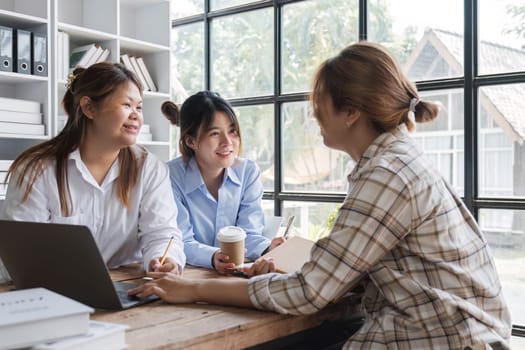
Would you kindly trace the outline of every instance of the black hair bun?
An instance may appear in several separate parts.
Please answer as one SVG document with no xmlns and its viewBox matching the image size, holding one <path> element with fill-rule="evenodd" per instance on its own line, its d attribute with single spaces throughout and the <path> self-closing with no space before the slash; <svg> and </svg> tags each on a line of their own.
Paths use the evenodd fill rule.
<svg viewBox="0 0 525 350">
<path fill-rule="evenodd" d="M 161 111 L 163 114 L 173 125 L 180 126 L 180 112 L 179 108 L 174 102 L 170 101 L 166 101 L 162 103 L 161 107 Z"/>
</svg>

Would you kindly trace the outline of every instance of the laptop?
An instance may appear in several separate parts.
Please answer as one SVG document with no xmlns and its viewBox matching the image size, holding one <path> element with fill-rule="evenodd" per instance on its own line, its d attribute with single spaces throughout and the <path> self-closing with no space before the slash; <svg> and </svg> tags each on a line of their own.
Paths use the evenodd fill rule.
<svg viewBox="0 0 525 350">
<path fill-rule="evenodd" d="M 75 225 L 0 220 L 0 256 L 17 289 L 43 287 L 69 297 L 87 305 L 97 308 L 118 310 L 128 308 L 156 300 L 156 296 L 144 298 L 127 295 L 127 291 L 137 284 L 112 281 L 109 272 L 91 233 L 88 227 Z"/>
</svg>

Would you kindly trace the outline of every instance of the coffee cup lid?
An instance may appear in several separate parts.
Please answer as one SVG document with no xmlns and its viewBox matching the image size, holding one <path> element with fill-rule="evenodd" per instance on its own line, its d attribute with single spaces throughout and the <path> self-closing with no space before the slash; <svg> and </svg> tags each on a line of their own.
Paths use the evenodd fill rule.
<svg viewBox="0 0 525 350">
<path fill-rule="evenodd" d="M 218 233 L 217 235 L 217 239 L 222 242 L 236 242 L 242 240 L 246 238 L 246 234 L 244 230 L 242 228 L 235 226 L 226 226 L 222 228 L 221 228 Z"/>
</svg>

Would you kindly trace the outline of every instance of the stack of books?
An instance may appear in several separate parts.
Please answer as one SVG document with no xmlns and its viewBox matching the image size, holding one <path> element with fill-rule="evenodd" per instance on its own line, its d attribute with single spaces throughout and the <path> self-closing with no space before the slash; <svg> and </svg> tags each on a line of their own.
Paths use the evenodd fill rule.
<svg viewBox="0 0 525 350">
<path fill-rule="evenodd" d="M 87 45 L 82 46 L 72 49 L 69 58 L 69 72 L 73 72 L 73 71 L 77 66 L 80 67 L 86 68 L 96 63 L 106 61 L 110 53 L 109 49 L 101 47 L 100 45 L 92 43 Z"/>
<path fill-rule="evenodd" d="M 86 68 L 95 63 L 106 61 L 110 54 L 110 50 L 94 43 L 89 44 L 76 47 L 70 51 L 70 43 L 69 34 L 65 32 L 59 31 L 57 37 L 57 73 L 59 78 L 63 80 L 67 79 L 68 74 L 72 72 L 77 66 Z"/>
<path fill-rule="evenodd" d="M 44 125 L 41 110 L 41 103 L 37 101 L 19 99 L 15 98 L 0 97 L 0 134 L 9 134 L 28 135 L 43 136 L 45 133 L 45 127 Z"/>
<path fill-rule="evenodd" d="M 135 73 L 135 74 L 141 82 L 144 91 L 148 91 L 157 92 L 158 90 L 155 83 L 152 78 L 150 73 L 142 57 L 130 56 L 126 54 L 122 54 L 120 58 L 122 63 L 130 70 Z"/>
<path fill-rule="evenodd" d="M 0 349 L 9 349 L 25 347 L 34 350 L 77 350 L 90 349 L 105 350 L 122 349 L 126 348 L 125 337 L 126 325 L 113 323 L 92 321 L 89 316 L 93 309 L 76 301 L 51 291 L 44 288 L 34 288 L 0 293 Z"/>
<path fill-rule="evenodd" d="M 153 140 L 152 134 L 150 130 L 150 125 L 146 124 L 143 124 L 137 139 L 138 142 L 149 142 Z"/>
</svg>

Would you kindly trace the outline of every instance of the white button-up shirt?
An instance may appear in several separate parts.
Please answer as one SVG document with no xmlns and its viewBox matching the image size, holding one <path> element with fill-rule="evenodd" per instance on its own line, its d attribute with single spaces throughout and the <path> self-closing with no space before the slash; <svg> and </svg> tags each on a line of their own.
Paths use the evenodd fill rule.
<svg viewBox="0 0 525 350">
<path fill-rule="evenodd" d="M 174 259 L 181 269 L 185 263 L 181 233 L 177 227 L 177 208 L 172 194 L 167 167 L 151 153 L 147 153 L 135 187 L 131 192 L 129 208 L 124 207 L 116 194 L 116 190 L 119 167 L 119 160 L 115 161 L 101 185 L 95 180 L 82 160 L 78 149 L 70 154 L 68 162 L 68 184 L 72 201 L 71 215 L 67 217 L 62 216 L 56 177 L 55 163 L 51 162 L 35 182 L 28 199 L 23 201 L 26 181 L 19 189 L 16 185 L 17 175 L 11 178 L 4 204 L 0 213 L 0 218 L 9 220 L 59 223 L 85 225 L 91 230 L 102 256 L 107 265 L 112 268 L 131 263 L 143 262 L 144 268 L 148 270 L 150 259 L 162 256 L 170 238 L 174 236 L 168 256 Z M 148 152 L 134 145 L 136 152 Z"/>
</svg>

